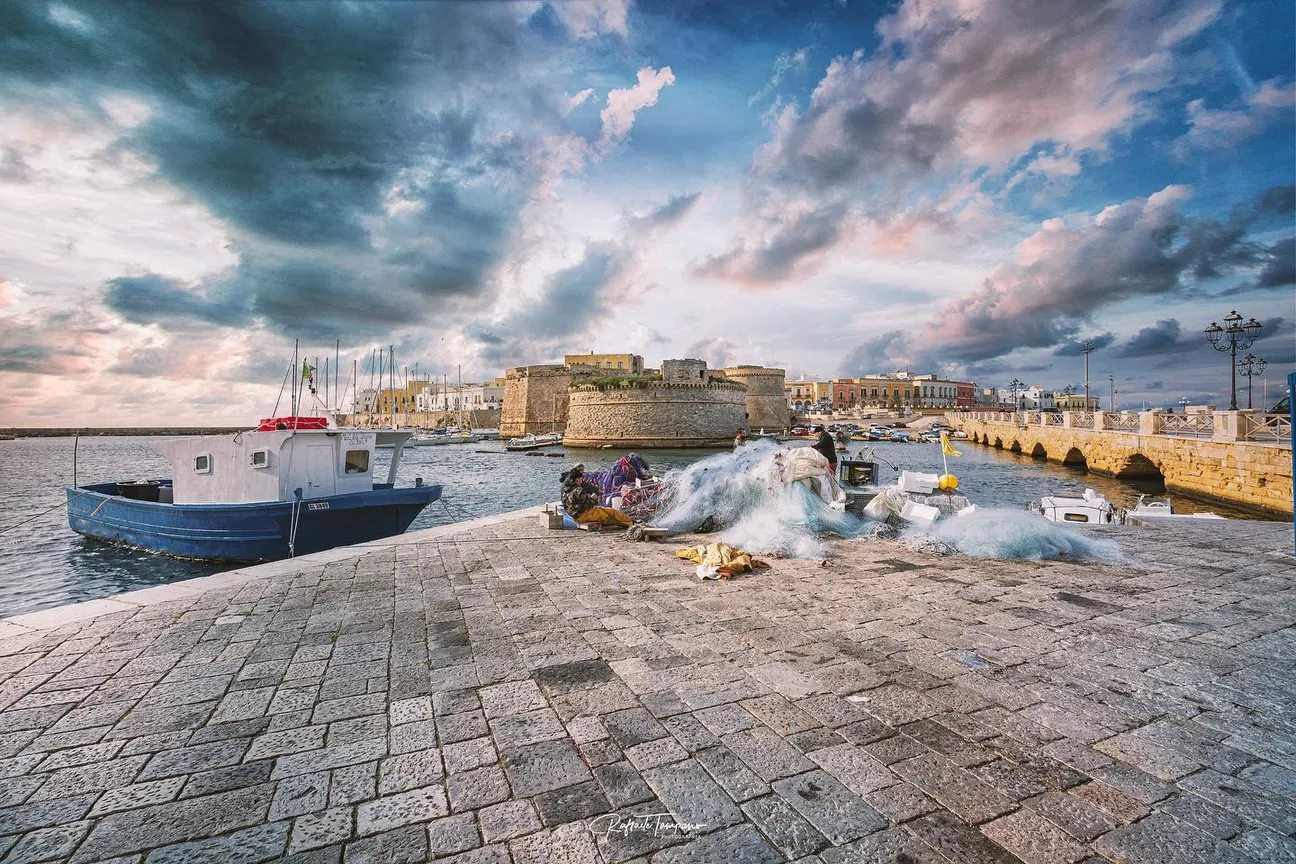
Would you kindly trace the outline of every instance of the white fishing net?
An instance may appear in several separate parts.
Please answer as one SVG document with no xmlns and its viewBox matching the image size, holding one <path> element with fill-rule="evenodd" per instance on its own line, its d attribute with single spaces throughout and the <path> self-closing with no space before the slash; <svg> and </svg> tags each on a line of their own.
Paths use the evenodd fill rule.
<svg viewBox="0 0 1296 864">
<path fill-rule="evenodd" d="M 955 552 L 972 557 L 1003 559 L 1059 560 L 1092 560 L 1117 563 L 1127 560 L 1118 544 L 1109 539 L 1084 534 L 1081 529 L 1074 529 L 1048 521 L 1041 516 L 1026 511 L 1002 508 L 978 509 L 970 514 L 941 519 L 927 531 L 912 529 L 904 533 L 902 542 L 925 545 L 925 541 L 934 541 Z"/>
</svg>

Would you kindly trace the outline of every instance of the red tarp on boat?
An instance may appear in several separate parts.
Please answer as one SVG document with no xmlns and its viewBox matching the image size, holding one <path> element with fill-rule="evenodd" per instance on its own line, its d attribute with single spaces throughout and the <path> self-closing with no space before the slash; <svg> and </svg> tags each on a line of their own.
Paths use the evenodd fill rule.
<svg viewBox="0 0 1296 864">
<path fill-rule="evenodd" d="M 269 418 L 261 419 L 258 431 L 273 431 L 287 429 L 315 430 L 328 428 L 327 417 L 289 417 Z"/>
</svg>

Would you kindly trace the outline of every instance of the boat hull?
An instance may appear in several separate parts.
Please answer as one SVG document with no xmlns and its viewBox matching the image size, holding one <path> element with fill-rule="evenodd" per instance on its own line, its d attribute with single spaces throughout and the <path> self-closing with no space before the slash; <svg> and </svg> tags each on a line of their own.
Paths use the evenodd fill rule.
<svg viewBox="0 0 1296 864">
<path fill-rule="evenodd" d="M 136 500 L 118 495 L 115 482 L 66 488 L 69 526 L 73 531 L 93 538 L 185 558 L 241 562 L 271 561 L 402 534 L 425 507 L 441 497 L 440 485 L 380 489 L 302 501 L 299 506 L 297 531 L 290 551 L 294 502 L 271 502 L 244 504 L 175 504 Z"/>
</svg>

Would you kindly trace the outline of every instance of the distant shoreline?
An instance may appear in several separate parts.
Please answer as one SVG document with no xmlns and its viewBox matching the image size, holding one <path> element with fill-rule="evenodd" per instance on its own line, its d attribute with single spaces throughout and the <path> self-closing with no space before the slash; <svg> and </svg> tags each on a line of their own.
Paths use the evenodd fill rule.
<svg viewBox="0 0 1296 864">
<path fill-rule="evenodd" d="M 0 428 L 0 436 L 11 436 L 16 438 L 72 437 L 77 436 L 87 437 L 96 436 L 172 436 L 205 435 L 234 433 L 254 428 L 254 423 L 242 426 L 222 427 L 96 427 L 70 428 L 61 427 L 41 428 Z"/>
</svg>

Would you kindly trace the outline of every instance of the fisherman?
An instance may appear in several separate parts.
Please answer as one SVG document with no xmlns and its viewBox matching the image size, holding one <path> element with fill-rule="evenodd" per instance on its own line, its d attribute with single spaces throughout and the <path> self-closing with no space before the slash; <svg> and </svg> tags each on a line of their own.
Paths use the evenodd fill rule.
<svg viewBox="0 0 1296 864">
<path fill-rule="evenodd" d="M 745 442 L 745 434 L 744 430 L 740 428 L 737 432 L 734 442 L 734 449 L 736 450 L 743 446 Z"/>
<path fill-rule="evenodd" d="M 819 434 L 817 440 L 811 447 L 818 451 L 827 459 L 830 473 L 835 476 L 837 465 L 836 451 L 832 437 L 822 426 L 817 426 L 816 429 Z"/>
<path fill-rule="evenodd" d="M 568 514 L 579 524 L 597 523 L 604 526 L 613 525 L 628 527 L 633 524 L 633 520 L 626 514 L 613 508 L 600 505 L 600 488 L 584 476 L 585 465 L 579 464 L 561 475 L 562 483 L 562 503 Z"/>
</svg>

